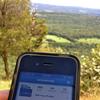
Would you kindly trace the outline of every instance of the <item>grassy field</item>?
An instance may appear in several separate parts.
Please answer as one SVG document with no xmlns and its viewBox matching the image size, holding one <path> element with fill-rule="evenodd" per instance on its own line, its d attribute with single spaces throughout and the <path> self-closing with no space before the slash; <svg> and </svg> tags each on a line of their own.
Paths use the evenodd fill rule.
<svg viewBox="0 0 100 100">
<path fill-rule="evenodd" d="M 79 42 L 89 44 L 100 44 L 100 38 L 81 38 L 77 40 Z"/>
<path fill-rule="evenodd" d="M 70 43 L 70 41 L 65 38 L 56 36 L 57 35 L 47 35 L 46 38 L 46 40 L 50 40 L 55 42 L 58 43 Z"/>
<path fill-rule="evenodd" d="M 71 40 L 70 42 L 67 38 L 66 40 L 66 36 L 65 38 L 59 36 L 53 35 L 47 35 L 46 38 L 46 40 L 49 40 L 53 41 L 57 43 L 71 43 Z M 80 39 L 75 39 L 76 42 L 88 44 L 100 44 L 100 38 L 78 38 Z"/>
<path fill-rule="evenodd" d="M 55 48 L 59 48 L 58 47 L 64 50 L 66 54 L 68 52 L 72 54 L 76 54 L 77 57 L 77 54 L 89 55 L 89 53 L 91 50 L 91 49 L 96 47 L 96 45 L 100 44 L 100 39 L 98 38 L 78 38 L 73 40 L 75 41 L 71 41 L 66 38 L 67 37 L 62 37 L 55 35 L 50 35 L 50 34 L 46 36 L 46 39 L 50 45 L 51 45 Z"/>
</svg>

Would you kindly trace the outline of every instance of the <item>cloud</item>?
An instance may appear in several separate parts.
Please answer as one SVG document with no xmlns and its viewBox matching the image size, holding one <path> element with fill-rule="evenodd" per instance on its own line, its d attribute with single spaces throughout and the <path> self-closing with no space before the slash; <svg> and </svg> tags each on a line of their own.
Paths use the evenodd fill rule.
<svg viewBox="0 0 100 100">
<path fill-rule="evenodd" d="M 99 8 L 100 10 L 100 0 L 30 0 L 34 3 L 38 3 L 49 4 L 57 5 L 70 6 L 78 6 L 88 8 Z"/>
</svg>

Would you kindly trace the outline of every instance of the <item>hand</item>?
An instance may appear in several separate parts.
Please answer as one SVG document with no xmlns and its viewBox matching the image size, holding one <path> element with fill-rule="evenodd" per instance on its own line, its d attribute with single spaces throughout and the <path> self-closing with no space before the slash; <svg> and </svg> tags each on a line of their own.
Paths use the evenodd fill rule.
<svg viewBox="0 0 100 100">
<path fill-rule="evenodd" d="M 3 91 L 0 91 L 0 100 L 8 100 L 9 91 L 7 90 Z"/>
</svg>

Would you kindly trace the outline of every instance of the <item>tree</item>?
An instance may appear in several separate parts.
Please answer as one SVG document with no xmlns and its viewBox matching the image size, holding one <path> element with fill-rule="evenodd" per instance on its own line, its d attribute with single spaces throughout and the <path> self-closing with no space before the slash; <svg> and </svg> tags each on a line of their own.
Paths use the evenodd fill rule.
<svg viewBox="0 0 100 100">
<path fill-rule="evenodd" d="M 33 45 L 34 43 L 32 50 L 34 47 L 34 51 L 35 50 L 41 46 L 42 42 L 43 39 L 46 34 L 47 34 L 48 30 L 45 24 L 45 20 L 41 20 L 40 18 L 37 18 L 32 21 L 34 22 L 34 20 L 36 21 L 35 22 L 32 28 L 31 34 L 33 38 L 32 37 L 33 41 Z M 33 15 L 33 17 L 34 17 L 34 16 Z"/>
<path fill-rule="evenodd" d="M 8 55 L 11 54 L 20 54 L 21 52 L 28 51 L 32 51 L 34 47 L 38 47 L 40 45 L 36 46 L 37 41 L 38 41 L 42 42 L 43 36 L 47 33 L 46 26 L 42 23 L 38 22 L 37 24 L 37 19 L 35 15 L 33 13 L 33 17 L 30 13 L 30 1 L 28 0 L 1 0 L 0 3 L 0 54 L 4 62 L 5 68 L 6 78 L 10 77 L 9 76 L 9 72 L 8 59 Z M 42 30 L 44 27 L 44 31 L 40 31 L 37 33 L 38 30 Z M 35 35 L 36 33 L 38 36 L 37 38 Z M 35 18 L 35 20 L 32 20 L 32 18 Z M 32 23 L 35 23 L 33 26 Z M 33 30 L 34 28 L 34 32 Z M 41 44 L 40 42 L 39 44 Z M 39 28 L 36 28 L 37 27 Z"/>
</svg>

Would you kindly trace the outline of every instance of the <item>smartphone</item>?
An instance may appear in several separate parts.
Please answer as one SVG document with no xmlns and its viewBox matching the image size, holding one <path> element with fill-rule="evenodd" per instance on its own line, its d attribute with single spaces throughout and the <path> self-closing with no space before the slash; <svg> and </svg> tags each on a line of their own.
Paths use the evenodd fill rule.
<svg viewBox="0 0 100 100">
<path fill-rule="evenodd" d="M 75 56 L 58 54 L 39 53 L 24 53 L 18 58 L 15 70 L 12 84 L 8 100 L 79 100 L 79 94 L 80 76 L 80 66 L 79 61 Z"/>
</svg>

